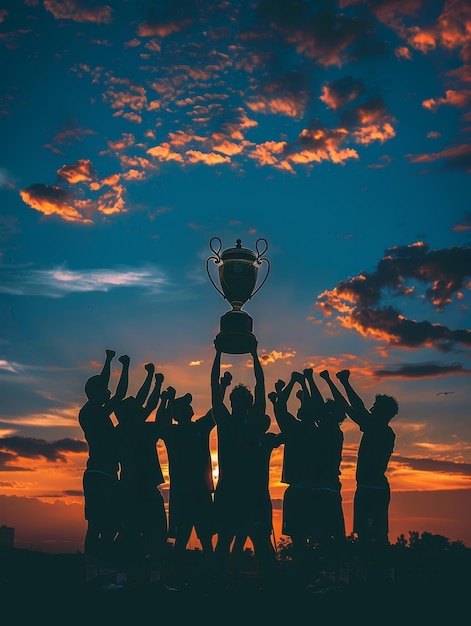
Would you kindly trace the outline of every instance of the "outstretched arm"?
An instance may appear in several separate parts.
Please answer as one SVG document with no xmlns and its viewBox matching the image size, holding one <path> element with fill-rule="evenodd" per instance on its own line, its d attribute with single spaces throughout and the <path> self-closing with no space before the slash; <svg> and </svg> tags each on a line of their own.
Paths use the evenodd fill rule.
<svg viewBox="0 0 471 626">
<path fill-rule="evenodd" d="M 257 352 L 257 343 L 251 352 L 254 364 L 255 385 L 254 392 L 254 407 L 258 413 L 265 414 L 266 410 L 266 401 L 265 380 L 263 370 Z"/>
</svg>

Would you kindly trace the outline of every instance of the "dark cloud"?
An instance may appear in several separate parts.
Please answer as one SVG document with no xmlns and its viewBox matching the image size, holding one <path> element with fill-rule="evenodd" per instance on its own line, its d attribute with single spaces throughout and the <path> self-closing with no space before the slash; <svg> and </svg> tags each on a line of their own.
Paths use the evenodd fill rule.
<svg viewBox="0 0 471 626">
<path fill-rule="evenodd" d="M 17 457 L 35 459 L 42 458 L 52 462 L 67 462 L 66 453 L 81 453 L 88 452 L 88 447 L 85 441 L 70 438 L 66 438 L 54 441 L 47 441 L 42 439 L 17 436 L 11 437 L 4 437 L 0 439 L 0 449 L 2 452 L 0 459 L 3 462 L 2 467 L 6 464 L 11 466 L 11 463 L 17 460 Z"/>
<path fill-rule="evenodd" d="M 388 114 L 386 105 L 382 97 L 378 96 L 371 97 L 364 102 L 346 111 L 341 115 L 340 120 L 341 124 L 349 128 L 357 127 L 367 123 L 376 123 L 388 118 Z"/>
<path fill-rule="evenodd" d="M 362 81 L 356 79 L 351 76 L 345 76 L 329 83 L 324 86 L 324 94 L 321 99 L 331 108 L 336 110 L 342 108 L 348 103 L 356 99 L 365 92 L 365 87 Z"/>
<path fill-rule="evenodd" d="M 458 232 L 471 230 L 471 213 L 467 213 L 469 214 L 465 214 L 453 227 L 453 230 Z"/>
<path fill-rule="evenodd" d="M 405 457 L 397 455 L 393 455 L 392 460 L 413 470 L 422 471 L 457 474 L 465 476 L 471 476 L 471 463 L 459 463 L 452 461 L 437 460 L 428 458 L 421 458 Z"/>
<path fill-rule="evenodd" d="M 282 510 L 283 508 L 283 500 L 279 498 L 276 498 L 272 499 L 272 505 L 274 510 Z"/>
<path fill-rule="evenodd" d="M 446 172 L 455 171 L 471 173 L 471 144 L 463 144 L 450 147 L 438 152 L 427 153 L 418 155 L 406 155 L 411 163 L 425 164 L 439 162 L 439 170 Z M 424 170 L 424 174 L 437 171 L 437 168 Z"/>
<path fill-rule="evenodd" d="M 255 14 L 259 19 L 259 28 L 265 33 L 275 30 L 301 54 L 325 66 L 339 64 L 343 61 L 357 59 L 361 56 L 376 55 L 383 46 L 381 40 L 378 36 L 374 23 L 366 12 L 358 10 L 353 17 L 338 7 L 338 3 L 326 0 L 321 2 L 317 0 L 263 0 L 255 7 Z"/>
<path fill-rule="evenodd" d="M 405 364 L 397 366 L 393 368 L 382 368 L 374 371 L 374 376 L 380 378 L 427 378 L 461 374 L 467 375 L 471 373 L 471 370 L 464 368 L 461 363 L 454 363 L 448 365 L 433 363 L 421 363 L 417 364 Z"/>
<path fill-rule="evenodd" d="M 415 293 L 414 281 L 428 286 L 423 297 L 439 311 L 452 302 L 453 297 L 460 298 L 462 290 L 469 288 L 467 282 L 471 276 L 471 247 L 457 247 L 431 251 L 426 243 L 419 242 L 411 245 L 394 247 L 386 250 L 385 255 L 378 263 L 375 272 L 361 272 L 359 276 L 340 282 L 333 290 L 325 292 L 318 297 L 317 305 L 327 316 L 337 313 L 337 317 L 345 327 L 354 329 L 367 336 L 386 341 L 392 345 L 414 348 L 429 346 L 445 352 L 454 348 L 456 344 L 471 345 L 471 331 L 464 329 L 453 330 L 444 325 L 405 318 L 397 309 L 390 305 L 380 306 L 388 296 L 412 297 Z"/>
<path fill-rule="evenodd" d="M 18 458 L 15 454 L 1 450 L 1 439 L 0 441 L 0 471 L 32 471 L 31 468 L 22 467 L 14 464 Z"/>
</svg>

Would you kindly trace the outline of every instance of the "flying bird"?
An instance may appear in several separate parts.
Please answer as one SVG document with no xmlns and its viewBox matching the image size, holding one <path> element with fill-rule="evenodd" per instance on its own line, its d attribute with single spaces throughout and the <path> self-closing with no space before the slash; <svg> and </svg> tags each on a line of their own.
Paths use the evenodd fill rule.
<svg viewBox="0 0 471 626">
<path fill-rule="evenodd" d="M 440 395 L 445 395 L 452 394 L 455 392 L 453 391 L 442 391 L 444 392 L 439 392 L 436 394 L 437 396 Z"/>
</svg>

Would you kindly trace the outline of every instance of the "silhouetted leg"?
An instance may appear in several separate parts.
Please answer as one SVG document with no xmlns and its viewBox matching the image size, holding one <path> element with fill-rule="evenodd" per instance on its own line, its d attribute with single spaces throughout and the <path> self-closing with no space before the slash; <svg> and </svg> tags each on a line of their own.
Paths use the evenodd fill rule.
<svg viewBox="0 0 471 626">
<path fill-rule="evenodd" d="M 271 541 L 271 534 L 266 532 L 265 530 L 256 530 L 250 534 L 250 538 L 252 541 L 254 548 L 254 553 L 257 561 L 258 573 L 263 576 L 268 577 L 273 576 L 277 562 L 275 549 Z"/>
<path fill-rule="evenodd" d="M 223 531 L 218 534 L 217 542 L 215 549 L 216 563 L 218 571 L 227 573 L 229 569 L 230 565 L 230 556 L 231 554 L 230 549 L 234 536 L 231 531 Z"/>
</svg>

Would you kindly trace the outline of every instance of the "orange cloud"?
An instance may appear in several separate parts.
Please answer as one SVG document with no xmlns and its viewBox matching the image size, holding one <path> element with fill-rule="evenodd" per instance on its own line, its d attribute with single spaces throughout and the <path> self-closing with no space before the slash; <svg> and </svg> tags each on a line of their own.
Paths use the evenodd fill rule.
<svg viewBox="0 0 471 626">
<path fill-rule="evenodd" d="M 461 108 L 468 106 L 471 101 L 471 90 L 464 90 L 458 91 L 449 89 L 451 90 L 446 90 L 444 97 L 436 99 L 431 98 L 422 102 L 422 106 L 430 110 L 436 110 L 440 106 L 445 105 L 449 105 Z"/>
<path fill-rule="evenodd" d="M 108 215 L 127 212 L 124 200 L 125 188 L 122 184 L 113 185 L 110 190 L 102 194 L 97 201 L 97 210 L 101 213 Z"/>
<path fill-rule="evenodd" d="M 287 146 L 286 142 L 267 141 L 257 145 L 248 153 L 248 157 L 256 161 L 261 166 L 270 165 L 282 169 L 286 169 L 289 171 L 294 172 L 293 168 L 284 158 L 280 160 L 278 156 L 283 154 Z"/>
<path fill-rule="evenodd" d="M 119 152 L 133 145 L 135 140 L 134 135 L 130 133 L 122 133 L 121 137 L 122 138 L 114 141 L 108 140 L 108 147 L 113 151 Z"/>
<path fill-rule="evenodd" d="M 305 102 L 298 99 L 293 96 L 287 96 L 281 97 L 266 98 L 255 101 L 247 102 L 247 107 L 254 112 L 269 114 L 281 114 L 295 118 L 300 118 L 303 116 L 305 109 Z"/>
<path fill-rule="evenodd" d="M 122 110 L 128 108 L 135 112 L 142 112 L 146 107 L 147 100 L 145 87 L 133 84 L 129 80 L 121 79 L 111 78 L 108 82 L 110 86 L 107 90 L 102 93 L 102 98 L 105 103 L 109 104 L 112 109 L 117 109 Z"/>
<path fill-rule="evenodd" d="M 396 133 L 394 129 L 390 123 L 385 123 L 381 125 L 374 124 L 366 125 L 355 131 L 352 134 L 356 142 L 365 145 L 367 145 L 374 141 L 378 141 L 382 143 L 394 137 Z"/>
<path fill-rule="evenodd" d="M 291 350 L 287 352 L 283 352 L 274 350 L 268 353 L 264 352 L 261 353 L 259 358 L 262 365 L 266 365 L 270 363 L 274 363 L 280 360 L 286 361 L 296 356 L 296 352 Z"/>
<path fill-rule="evenodd" d="M 57 19 L 69 19 L 78 22 L 110 23 L 112 19 L 112 8 L 109 6 L 86 7 L 78 0 L 43 0 L 44 8 L 52 14 Z"/>
<path fill-rule="evenodd" d="M 75 184 L 79 182 L 90 182 L 96 179 L 96 173 L 90 160 L 86 159 L 82 159 L 71 165 L 65 165 L 60 168 L 57 173 L 60 177 L 65 179 L 70 184 Z"/>
<path fill-rule="evenodd" d="M 436 48 L 437 43 L 436 38 L 436 33 L 432 30 L 425 30 L 414 27 L 409 30 L 408 41 L 409 45 L 416 49 L 420 50 L 421 52 L 426 53 Z"/>
<path fill-rule="evenodd" d="M 181 163 L 185 162 L 181 154 L 171 150 L 171 146 L 167 141 L 161 144 L 152 148 L 149 148 L 146 152 L 152 156 L 157 158 L 162 161 L 176 161 Z"/>
<path fill-rule="evenodd" d="M 412 56 L 410 50 L 405 46 L 398 46 L 394 51 L 395 54 L 398 59 L 403 59 L 412 60 Z"/>
<path fill-rule="evenodd" d="M 149 20 L 143 22 L 138 25 L 137 32 L 138 36 L 143 37 L 151 37 L 155 36 L 166 37 L 174 33 L 179 32 L 184 28 L 191 24 L 190 20 L 183 20 L 179 22 L 172 22 L 166 23 Z"/>
<path fill-rule="evenodd" d="M 222 163 L 230 163 L 231 159 L 227 156 L 223 156 L 219 154 L 213 152 L 209 153 L 203 153 L 199 151 L 193 150 L 189 150 L 184 154 L 187 156 L 190 163 L 195 163 L 202 162 L 208 165 L 218 165 Z"/>
<path fill-rule="evenodd" d="M 467 0 L 462 1 L 456 0 L 448 0 L 445 4 L 442 13 L 438 19 L 438 29 L 442 45 L 447 48 L 451 49 L 462 46 L 464 55 L 469 54 L 471 31 L 471 6 Z"/>
</svg>

